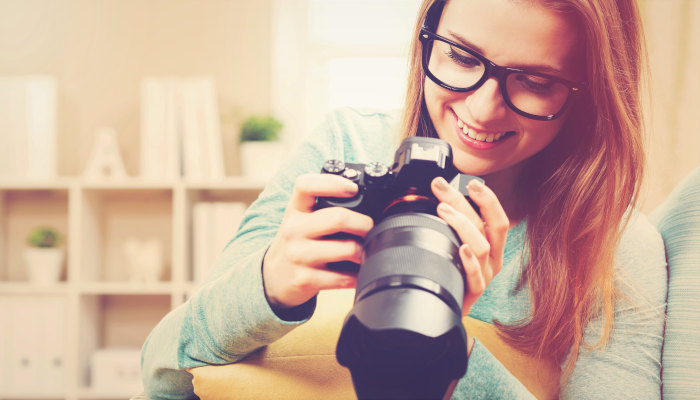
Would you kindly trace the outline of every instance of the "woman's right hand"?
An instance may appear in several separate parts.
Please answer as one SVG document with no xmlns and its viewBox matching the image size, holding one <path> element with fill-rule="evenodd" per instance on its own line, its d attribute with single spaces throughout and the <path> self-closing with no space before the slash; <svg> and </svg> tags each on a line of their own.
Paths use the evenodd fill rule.
<svg viewBox="0 0 700 400">
<path fill-rule="evenodd" d="M 308 174 L 298 176 L 280 227 L 263 260 L 262 273 L 266 297 L 271 306 L 281 308 L 292 307 L 302 304 L 310 299 L 323 289 L 344 288 L 354 288 L 357 280 L 355 274 L 330 270 L 326 268 L 326 263 L 338 261 L 351 261 L 361 263 L 362 244 L 350 239 L 332 240 L 323 238 L 328 235 L 339 232 L 345 232 L 364 238 L 373 225 L 372 219 L 365 215 L 340 207 L 333 207 L 314 210 L 315 198 L 320 196 L 335 197 L 353 197 L 357 192 L 358 188 L 356 184 L 340 176 L 329 174 Z"/>
</svg>

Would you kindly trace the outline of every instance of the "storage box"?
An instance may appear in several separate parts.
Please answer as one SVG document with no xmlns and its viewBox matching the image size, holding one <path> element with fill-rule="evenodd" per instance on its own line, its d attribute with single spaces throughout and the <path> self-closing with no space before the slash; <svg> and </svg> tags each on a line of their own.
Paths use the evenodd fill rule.
<svg viewBox="0 0 700 400">
<path fill-rule="evenodd" d="M 143 391 L 143 387 L 140 370 L 140 349 L 136 348 L 112 348 L 108 349 L 99 349 L 94 351 L 91 356 L 91 378 L 92 388 L 97 391 L 111 393 L 136 393 Z"/>
</svg>

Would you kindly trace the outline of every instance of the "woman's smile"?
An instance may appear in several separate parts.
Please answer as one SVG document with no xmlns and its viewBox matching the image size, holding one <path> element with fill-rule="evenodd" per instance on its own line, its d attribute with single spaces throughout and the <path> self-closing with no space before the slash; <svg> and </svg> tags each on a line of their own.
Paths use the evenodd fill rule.
<svg viewBox="0 0 700 400">
<path fill-rule="evenodd" d="M 457 135 L 467 147 L 477 150 L 487 150 L 495 148 L 517 133 L 514 130 L 497 132 L 481 130 L 462 120 L 455 114 L 456 125 L 457 131 Z"/>
</svg>

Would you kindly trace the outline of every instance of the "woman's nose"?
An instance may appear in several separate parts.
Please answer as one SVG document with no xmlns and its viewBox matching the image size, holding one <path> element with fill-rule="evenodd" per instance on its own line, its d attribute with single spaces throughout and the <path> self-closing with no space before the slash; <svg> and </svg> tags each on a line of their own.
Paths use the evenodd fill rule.
<svg viewBox="0 0 700 400">
<path fill-rule="evenodd" d="M 497 78 L 491 77 L 478 88 L 467 95 L 464 100 L 474 122 L 485 125 L 488 121 L 505 118 L 508 112 L 508 107 L 503 98 Z"/>
</svg>

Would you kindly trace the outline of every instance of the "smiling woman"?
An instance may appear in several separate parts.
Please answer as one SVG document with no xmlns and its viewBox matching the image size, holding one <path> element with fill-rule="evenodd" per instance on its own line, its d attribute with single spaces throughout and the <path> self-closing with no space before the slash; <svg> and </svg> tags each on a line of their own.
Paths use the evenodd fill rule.
<svg viewBox="0 0 700 400">
<path fill-rule="evenodd" d="M 330 114 L 322 126 L 307 138 L 247 212 L 239 232 L 221 256 L 207 283 L 184 304 L 161 321 L 143 347 L 143 369 L 148 392 L 156 398 L 192 398 L 188 368 L 240 362 L 259 348 L 271 344 L 311 318 L 322 290 L 356 287 L 358 275 L 326 267 L 331 263 L 348 260 L 367 268 L 365 237 L 371 238 L 384 221 L 344 207 L 316 207 L 318 197 L 354 199 L 360 189 L 349 177 L 317 173 L 326 159 L 351 165 L 379 161 L 389 165 L 397 137 L 427 136 L 449 143 L 455 166 L 460 172 L 484 177 L 457 189 L 440 176 L 430 181 L 428 216 L 450 226 L 458 239 L 451 257 L 463 279 L 462 313 L 493 327 L 512 348 L 562 371 L 560 383 L 552 388 L 557 398 L 658 398 L 660 393 L 660 361 L 666 292 L 664 246 L 657 232 L 635 209 L 643 167 L 639 86 L 643 44 L 636 0 L 423 0 L 413 32 L 407 94 L 402 116 L 380 111 L 341 109 Z M 455 349 L 450 356 L 470 358 L 466 374 L 453 380 L 440 376 L 437 390 L 455 398 L 532 398 L 529 388 L 478 339 L 467 337 L 465 353 Z M 380 393 L 398 396 L 436 385 L 392 370 Z M 400 352 L 401 341 L 383 340 L 382 352 Z M 441 268 L 434 262 L 410 260 L 419 268 Z M 378 308 L 382 315 L 395 316 L 400 307 Z M 356 393 L 363 393 L 361 380 L 355 380 Z M 396 250 L 404 257 L 413 248 Z"/>
<path fill-rule="evenodd" d="M 536 355 L 553 354 L 562 362 L 566 360 L 566 373 L 572 372 L 579 353 L 573 351 L 582 343 L 605 344 L 610 334 L 615 293 L 614 246 L 620 240 L 618 226 L 639 192 L 643 159 L 639 88 L 642 61 L 641 22 L 634 2 L 592 1 L 551 1 L 529 2 L 497 0 L 485 2 L 447 1 L 426 2 L 422 9 L 421 46 L 414 45 L 411 56 L 413 61 L 402 134 L 409 135 L 423 125 L 456 148 L 455 163 L 462 171 L 483 176 L 497 195 L 512 224 L 527 219 L 530 260 L 517 287 L 528 287 L 535 309 L 521 320 L 499 325 L 503 334 L 513 345 Z M 567 101 L 547 91 L 547 103 L 554 105 L 549 116 L 523 112 L 530 104 L 514 103 L 508 76 L 525 74 L 547 79 L 547 86 L 559 82 Z M 452 66 L 454 48 L 472 56 L 469 71 L 477 63 L 484 66 L 479 80 L 447 86 L 434 73 L 441 68 L 431 60 L 441 49 L 448 57 L 440 59 L 467 77 L 466 65 Z M 584 338 L 584 328 L 596 314 L 598 309 L 603 335 Z M 447 46 L 429 48 L 440 37 Z M 611 172 L 607 179 L 601 179 L 600 170 Z M 494 67 L 494 62 L 511 68 Z"/>
</svg>

